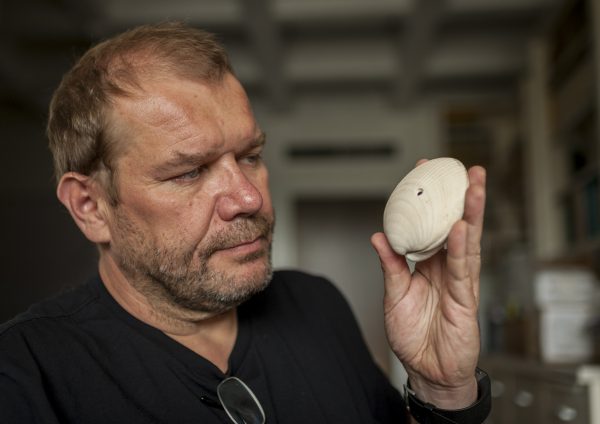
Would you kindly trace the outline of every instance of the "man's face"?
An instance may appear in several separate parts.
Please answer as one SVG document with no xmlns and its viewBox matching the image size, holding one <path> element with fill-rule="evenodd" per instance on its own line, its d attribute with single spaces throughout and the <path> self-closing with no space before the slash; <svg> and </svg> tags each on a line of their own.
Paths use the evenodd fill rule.
<svg viewBox="0 0 600 424">
<path fill-rule="evenodd" d="M 172 79 L 147 83 L 139 96 L 118 99 L 110 114 L 114 134 L 124 150 L 115 163 L 120 203 L 110 211 L 109 225 L 111 240 L 108 251 L 130 282 L 144 294 L 196 311 L 221 312 L 237 305 L 265 287 L 271 276 L 270 251 L 274 218 L 268 187 L 268 174 L 261 156 L 265 137 L 255 121 L 244 90 L 233 76 L 227 75 L 222 82 L 211 85 Z"/>
</svg>

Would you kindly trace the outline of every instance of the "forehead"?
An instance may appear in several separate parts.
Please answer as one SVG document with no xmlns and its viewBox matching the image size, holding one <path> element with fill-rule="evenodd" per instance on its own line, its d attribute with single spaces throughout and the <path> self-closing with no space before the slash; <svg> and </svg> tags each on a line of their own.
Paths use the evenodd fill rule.
<svg viewBox="0 0 600 424">
<path fill-rule="evenodd" d="M 143 90 L 130 97 L 116 99 L 109 113 L 111 133 L 122 153 L 131 150 L 171 149 L 177 147 L 204 145 L 208 148 L 213 149 L 224 143 L 233 143 L 241 139 L 250 139 L 256 136 L 260 131 L 255 121 L 247 96 L 238 81 L 228 73 L 222 81 L 214 83 L 203 83 L 185 80 L 166 79 L 147 82 L 142 86 Z"/>
</svg>

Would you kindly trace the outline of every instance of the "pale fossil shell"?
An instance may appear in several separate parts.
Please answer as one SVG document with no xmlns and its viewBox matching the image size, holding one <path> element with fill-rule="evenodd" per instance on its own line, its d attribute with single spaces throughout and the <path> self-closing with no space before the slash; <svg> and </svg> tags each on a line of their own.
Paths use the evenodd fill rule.
<svg viewBox="0 0 600 424">
<path fill-rule="evenodd" d="M 442 248 L 454 223 L 461 219 L 464 211 L 465 194 L 469 184 L 468 175 L 464 166 L 459 160 L 452 158 L 436 158 L 428 161 L 418 166 L 406 175 L 395 188 L 389 198 L 384 211 L 384 231 L 394 251 L 412 261 L 416 262 L 424 260 L 433 255 Z"/>
</svg>

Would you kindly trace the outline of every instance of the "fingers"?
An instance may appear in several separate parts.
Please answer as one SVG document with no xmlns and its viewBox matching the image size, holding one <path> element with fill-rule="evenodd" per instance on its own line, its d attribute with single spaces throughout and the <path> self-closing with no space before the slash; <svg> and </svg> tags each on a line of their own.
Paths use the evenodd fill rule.
<svg viewBox="0 0 600 424">
<path fill-rule="evenodd" d="M 481 264 L 480 254 L 485 202 L 485 190 L 486 174 L 485 169 L 476 165 L 468 170 L 470 184 L 466 194 L 463 219 L 454 225 L 448 237 L 447 246 L 447 274 L 446 278 L 450 295 L 460 304 L 472 310 L 476 310 L 479 297 L 479 280 Z M 380 258 L 385 280 L 386 295 L 396 297 L 405 295 L 410 285 L 411 275 L 405 259 L 393 251 L 383 233 L 373 234 L 371 241 Z M 415 165 L 418 166 L 426 162 L 426 159 L 421 159 Z"/>
<path fill-rule="evenodd" d="M 453 226 L 448 238 L 447 244 L 448 248 L 447 253 L 447 267 L 448 273 L 446 282 L 450 296 L 459 304 L 470 309 L 477 305 L 477 297 L 476 292 L 478 288 L 478 283 L 471 276 L 469 260 L 467 253 L 468 236 L 469 228 L 468 223 L 464 220 L 460 220 Z"/>
<path fill-rule="evenodd" d="M 481 238 L 482 234 L 485 202 L 485 186 L 486 174 L 484 168 L 477 166 L 469 169 L 469 178 L 470 184 L 466 194 L 463 219 L 454 225 L 448 237 L 448 251 L 447 262 L 450 294 L 463 306 L 472 306 L 473 300 L 478 304 L 479 294 L 479 283 L 481 263 Z"/>
<path fill-rule="evenodd" d="M 474 229 L 478 229 L 479 233 L 472 233 L 473 236 L 477 235 L 479 237 L 472 240 L 477 242 L 480 240 L 483 223 L 485 200 L 485 193 L 486 173 L 484 168 L 477 166 L 469 169 L 469 180 L 470 184 L 466 196 L 464 218 Z"/>
<path fill-rule="evenodd" d="M 469 170 L 470 185 L 466 195 L 465 206 L 464 219 L 467 223 L 466 253 L 468 260 L 469 273 L 474 282 L 474 292 L 477 299 L 479 298 L 479 283 L 481 263 L 481 240 L 483 228 L 485 201 L 486 194 L 485 190 L 486 176 L 485 169 L 481 167 L 474 167 Z"/>
</svg>

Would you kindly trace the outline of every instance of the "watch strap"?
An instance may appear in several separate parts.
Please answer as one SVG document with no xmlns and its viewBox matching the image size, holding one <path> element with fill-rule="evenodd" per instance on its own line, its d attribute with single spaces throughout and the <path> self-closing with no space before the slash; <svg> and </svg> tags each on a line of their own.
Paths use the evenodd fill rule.
<svg viewBox="0 0 600 424">
<path fill-rule="evenodd" d="M 438 408 L 434 405 L 420 400 L 408 384 L 404 386 L 405 388 L 405 399 L 410 413 L 420 424 L 482 424 L 491 411 L 491 385 L 489 376 L 482 370 L 476 367 L 476 375 L 478 391 L 478 396 L 476 402 L 465 408 L 454 410 L 447 410 Z"/>
</svg>

